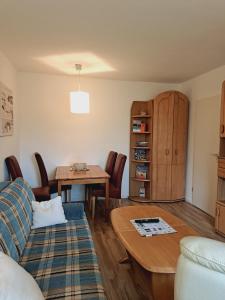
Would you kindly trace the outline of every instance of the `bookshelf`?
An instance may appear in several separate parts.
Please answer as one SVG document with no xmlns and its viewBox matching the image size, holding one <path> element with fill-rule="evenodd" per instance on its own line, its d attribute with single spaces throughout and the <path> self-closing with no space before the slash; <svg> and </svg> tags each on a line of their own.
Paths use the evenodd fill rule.
<svg viewBox="0 0 225 300">
<path fill-rule="evenodd" d="M 152 130 L 153 104 L 153 100 L 147 101 L 133 101 L 131 109 L 130 132 L 130 182 L 129 199 L 133 201 L 140 202 L 151 202 L 151 166 Z"/>
</svg>

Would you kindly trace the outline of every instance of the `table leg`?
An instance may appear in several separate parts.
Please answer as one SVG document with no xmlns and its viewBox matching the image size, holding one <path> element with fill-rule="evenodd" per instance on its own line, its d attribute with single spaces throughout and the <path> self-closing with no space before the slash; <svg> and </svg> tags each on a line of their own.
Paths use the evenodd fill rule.
<svg viewBox="0 0 225 300">
<path fill-rule="evenodd" d="M 61 186 L 61 182 L 62 181 L 58 180 L 58 194 L 60 197 L 62 193 Z"/>
<path fill-rule="evenodd" d="M 109 214 L 109 180 L 107 177 L 105 184 L 105 220 L 108 220 Z"/>
<path fill-rule="evenodd" d="M 153 299 L 160 300 L 168 299 L 169 300 L 173 300 L 174 298 L 174 284 L 175 274 L 156 273 L 152 273 L 151 275 L 150 282 L 151 289 L 153 297 Z"/>
<path fill-rule="evenodd" d="M 132 269 L 134 273 L 135 281 L 141 288 L 148 298 L 150 300 L 174 300 L 174 282 L 175 274 L 165 273 L 153 273 L 144 269 L 141 265 L 137 263 L 135 259 L 128 253 L 132 267 Z"/>
</svg>

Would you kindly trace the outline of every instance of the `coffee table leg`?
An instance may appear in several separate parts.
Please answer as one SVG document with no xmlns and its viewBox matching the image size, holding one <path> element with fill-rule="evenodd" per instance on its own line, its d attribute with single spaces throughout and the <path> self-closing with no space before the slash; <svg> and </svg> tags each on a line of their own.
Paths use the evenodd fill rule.
<svg viewBox="0 0 225 300">
<path fill-rule="evenodd" d="M 153 273 L 144 269 L 140 264 L 138 264 L 134 258 L 128 253 L 128 256 L 130 259 L 133 271 L 134 271 L 135 281 L 142 289 L 143 289 L 144 295 L 145 293 L 149 300 L 174 300 L 174 282 L 175 274 L 157 273 Z"/>
<path fill-rule="evenodd" d="M 169 300 L 173 300 L 174 298 L 174 282 L 175 274 L 157 273 L 151 273 L 151 277 L 150 279 L 152 295 L 154 300 L 165 300 L 165 299 Z"/>
</svg>

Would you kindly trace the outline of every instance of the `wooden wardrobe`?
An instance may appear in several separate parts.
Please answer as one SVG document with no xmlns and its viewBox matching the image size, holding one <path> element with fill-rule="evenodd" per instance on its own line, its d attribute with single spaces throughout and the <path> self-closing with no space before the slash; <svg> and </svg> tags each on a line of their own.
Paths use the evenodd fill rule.
<svg viewBox="0 0 225 300">
<path fill-rule="evenodd" d="M 159 94 L 154 100 L 153 131 L 152 162 L 152 200 L 159 200 L 163 201 L 184 199 L 185 194 L 185 184 L 186 162 L 187 137 L 188 129 L 188 100 L 186 96 L 179 92 L 173 91 L 169 91 Z"/>
<path fill-rule="evenodd" d="M 148 199 L 143 200 L 138 195 L 134 195 L 134 191 L 138 191 L 138 187 L 132 188 L 134 181 L 134 172 L 131 170 L 135 168 L 130 164 L 130 177 L 133 177 L 130 181 L 130 199 L 143 202 L 158 201 L 162 202 L 167 201 L 177 201 L 185 198 L 185 193 L 186 156 L 187 148 L 188 120 L 189 103 L 188 98 L 180 92 L 176 91 L 168 91 L 160 94 L 151 101 L 153 109 L 152 118 L 152 130 L 149 136 L 150 154 L 151 161 L 149 167 L 149 173 L 148 178 L 150 183 L 146 195 L 148 195 Z M 133 139 L 131 137 L 131 147 L 134 147 Z M 139 106 L 138 101 L 134 101 L 134 105 Z M 131 153 L 130 161 L 132 161 L 132 150 Z M 131 110 L 135 110 L 133 106 Z"/>
</svg>

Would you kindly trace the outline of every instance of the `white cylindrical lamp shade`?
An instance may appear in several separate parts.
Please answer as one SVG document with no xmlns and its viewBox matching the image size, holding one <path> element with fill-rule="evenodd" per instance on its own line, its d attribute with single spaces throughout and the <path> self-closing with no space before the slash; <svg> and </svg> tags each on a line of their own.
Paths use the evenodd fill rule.
<svg viewBox="0 0 225 300">
<path fill-rule="evenodd" d="M 89 113 L 90 109 L 89 108 L 89 93 L 81 91 L 74 91 L 70 92 L 70 104 L 71 112 L 74 113 Z"/>
</svg>

